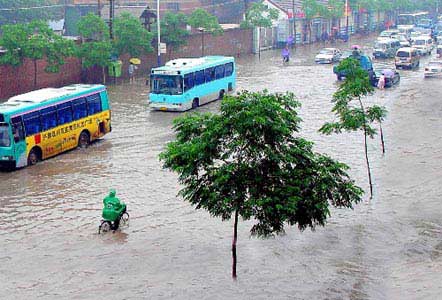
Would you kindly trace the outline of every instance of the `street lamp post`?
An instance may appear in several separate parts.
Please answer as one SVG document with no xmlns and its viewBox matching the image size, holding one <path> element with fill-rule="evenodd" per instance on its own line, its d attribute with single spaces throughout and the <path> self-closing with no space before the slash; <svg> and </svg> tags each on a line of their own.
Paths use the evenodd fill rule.
<svg viewBox="0 0 442 300">
<path fill-rule="evenodd" d="M 152 12 L 149 6 L 147 6 L 140 16 L 141 21 L 145 28 L 146 29 L 150 32 L 151 32 L 151 25 L 153 22 L 153 20 L 157 18 L 156 14 Z"/>
<path fill-rule="evenodd" d="M 161 52 L 160 46 L 161 48 L 160 33 L 160 8 L 159 1 L 161 0 L 157 0 L 157 38 L 158 42 L 157 47 L 157 63 L 158 67 L 161 66 Z"/>
<path fill-rule="evenodd" d="M 113 40 L 113 27 L 114 9 L 114 0 L 110 0 L 109 13 L 109 29 L 110 39 Z"/>
<path fill-rule="evenodd" d="M 201 56 L 204 56 L 204 30 L 205 32 L 204 28 L 200 27 L 199 26 L 198 31 L 201 32 L 201 42 L 202 48 L 201 46 L 202 51 L 201 54 L 202 52 Z"/>
</svg>

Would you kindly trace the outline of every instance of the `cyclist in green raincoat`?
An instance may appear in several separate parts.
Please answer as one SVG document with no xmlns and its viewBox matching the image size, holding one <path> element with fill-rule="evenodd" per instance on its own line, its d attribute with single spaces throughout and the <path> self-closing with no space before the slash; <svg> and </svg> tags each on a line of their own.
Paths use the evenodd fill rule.
<svg viewBox="0 0 442 300">
<path fill-rule="evenodd" d="M 104 220 L 109 221 L 112 223 L 111 229 L 114 230 L 118 229 L 120 221 L 121 216 L 126 212 L 126 204 L 119 201 L 121 200 L 115 196 L 117 192 L 113 189 L 111 189 L 109 195 L 104 198 L 103 202 L 104 206 L 102 212 L 102 216 Z"/>
</svg>

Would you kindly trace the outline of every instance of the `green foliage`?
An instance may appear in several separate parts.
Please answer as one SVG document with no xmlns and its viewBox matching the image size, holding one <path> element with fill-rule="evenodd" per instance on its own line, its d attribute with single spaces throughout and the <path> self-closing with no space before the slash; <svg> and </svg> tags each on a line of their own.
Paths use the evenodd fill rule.
<svg viewBox="0 0 442 300">
<path fill-rule="evenodd" d="M 241 23 L 241 27 L 244 28 L 265 27 L 268 28 L 272 27 L 273 21 L 277 19 L 279 12 L 275 9 L 269 8 L 261 2 L 253 2 L 250 6 L 245 15 L 245 20 Z"/>
<path fill-rule="evenodd" d="M 325 123 L 319 130 L 322 134 L 340 133 L 343 131 L 363 131 L 364 135 L 365 156 L 367 165 L 370 188 L 370 196 L 373 196 L 370 166 L 368 158 L 367 141 L 367 137 L 373 138 L 377 133 L 376 129 L 372 127 L 373 122 L 378 122 L 382 131 L 381 123 L 385 119 L 387 112 L 385 108 L 377 105 L 365 108 L 361 98 L 370 94 L 374 91 L 370 83 L 368 73 L 362 69 L 358 60 L 353 58 L 347 58 L 340 63 L 337 68 L 339 72 L 345 70 L 346 78 L 344 82 L 333 95 L 333 100 L 334 106 L 332 110 L 338 118 L 338 121 Z M 352 103 L 357 100 L 356 104 Z M 384 145 L 383 138 L 382 145 Z"/>
<path fill-rule="evenodd" d="M 82 43 L 78 49 L 77 55 L 82 59 L 82 63 L 85 68 L 95 66 L 93 65 L 104 67 L 109 65 L 112 47 L 110 41 L 108 28 L 104 21 L 99 17 L 91 13 L 86 16 L 82 17 L 78 23 L 78 27 L 79 33 L 82 38 Z"/>
<path fill-rule="evenodd" d="M 261 237 L 284 233 L 284 224 L 295 225 L 301 230 L 319 225 L 323 226 L 330 213 L 330 205 L 350 208 L 361 199 L 362 190 L 356 186 L 346 173 L 347 166 L 328 157 L 313 151 L 313 143 L 298 136 L 301 120 L 296 111 L 300 105 L 291 93 L 281 94 L 270 94 L 266 91 L 255 93 L 245 91 L 234 97 L 226 97 L 222 102 L 220 115 L 208 114 L 190 114 L 174 120 L 174 127 L 177 133 L 176 140 L 168 144 L 166 150 L 160 154 L 160 159 L 164 161 L 164 167 L 179 173 L 179 181 L 184 187 L 180 192 L 184 199 L 199 209 L 205 209 L 213 216 L 228 220 L 237 212 L 244 220 L 254 218 L 256 222 L 251 229 L 251 234 Z"/>
<path fill-rule="evenodd" d="M 47 0 L 0 0 L 0 8 L 5 9 L 0 11 L 0 26 L 6 24 L 13 24 L 26 23 L 30 22 L 34 20 L 52 20 L 59 19 L 63 17 L 63 8 L 59 6 L 47 7 L 55 4 L 55 1 Z M 25 9 L 32 7 L 34 9 Z"/>
<path fill-rule="evenodd" d="M 302 0 L 301 5 L 302 5 L 302 9 L 305 15 L 305 17 L 307 20 L 311 20 L 322 12 L 323 12 L 323 7 L 325 7 L 316 0 Z"/>
<path fill-rule="evenodd" d="M 151 43 L 153 35 L 144 28 L 140 22 L 141 21 L 128 13 L 124 13 L 114 20 L 114 35 L 113 46 L 116 52 L 119 55 L 127 53 L 134 57 L 138 56 L 142 53 L 152 52 L 153 50 Z"/>
<path fill-rule="evenodd" d="M 47 59 L 47 65 L 45 71 L 55 73 L 59 71 L 60 66 L 64 64 L 64 59 L 74 54 L 75 45 L 72 41 L 64 39 L 60 36 L 55 34 L 44 21 L 37 20 L 26 24 L 8 25 L 4 25 L 2 29 L 4 33 L 0 40 L 0 44 L 8 51 L 0 60 L 0 64 L 8 64 L 14 66 L 18 66 L 22 64 L 24 59 L 27 58 L 34 60 Z"/>
<path fill-rule="evenodd" d="M 166 12 L 164 16 L 161 21 L 161 39 L 173 48 L 176 49 L 181 46 L 186 44 L 186 38 L 189 34 L 188 30 L 186 30 L 187 19 L 186 15 L 182 13 L 178 13 Z"/>
<path fill-rule="evenodd" d="M 356 106 L 351 104 L 354 99 L 360 101 L 361 97 L 367 96 L 373 92 L 373 88 L 371 85 L 369 78 L 368 73 L 360 67 L 359 61 L 353 58 L 349 58 L 342 61 L 337 68 L 339 72 L 345 70 L 346 75 L 346 79 L 340 86 L 333 96 L 334 107 L 333 107 L 332 111 L 339 116 L 339 121 L 332 123 L 326 123 L 319 131 L 325 134 L 337 133 L 341 133 L 342 130 L 349 131 L 366 130 L 368 135 L 372 137 L 376 134 L 376 130 L 371 125 L 373 119 L 369 117 L 367 110 L 363 109 L 362 104 L 358 102 Z M 373 112 L 385 113 L 385 109 L 377 106 L 372 106 Z M 385 115 L 380 115 L 374 119 L 382 121 Z"/>
<path fill-rule="evenodd" d="M 188 18 L 188 24 L 192 26 L 193 28 L 197 29 L 202 28 L 204 32 L 209 32 L 214 35 L 218 35 L 223 33 L 223 29 L 220 25 L 216 16 L 212 15 L 205 10 L 201 8 L 196 8 L 191 14 Z"/>
<path fill-rule="evenodd" d="M 324 12 L 324 16 L 330 19 L 335 18 L 340 18 L 344 16 L 344 2 L 340 0 L 328 0 L 328 8 L 330 9 L 326 9 Z"/>
<path fill-rule="evenodd" d="M 15 25 L 2 25 L 1 29 L 3 33 L 0 39 L 0 45 L 7 51 L 4 55 L 0 56 L 0 64 L 5 65 L 10 65 L 16 67 L 22 64 L 25 58 L 24 46 L 28 41 L 28 37 L 27 26 L 24 24 L 19 24 Z"/>
</svg>

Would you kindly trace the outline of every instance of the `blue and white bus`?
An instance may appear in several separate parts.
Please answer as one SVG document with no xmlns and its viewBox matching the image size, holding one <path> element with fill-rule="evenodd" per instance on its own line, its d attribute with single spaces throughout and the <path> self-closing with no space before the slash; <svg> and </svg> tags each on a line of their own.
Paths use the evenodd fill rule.
<svg viewBox="0 0 442 300">
<path fill-rule="evenodd" d="M 171 60 L 161 67 L 153 68 L 150 75 L 150 84 L 149 105 L 153 110 L 174 111 L 185 111 L 221 98 L 225 95 L 234 91 L 236 84 L 236 69 L 233 57 L 217 56 L 207 56 L 199 58 L 187 58 Z"/>
</svg>

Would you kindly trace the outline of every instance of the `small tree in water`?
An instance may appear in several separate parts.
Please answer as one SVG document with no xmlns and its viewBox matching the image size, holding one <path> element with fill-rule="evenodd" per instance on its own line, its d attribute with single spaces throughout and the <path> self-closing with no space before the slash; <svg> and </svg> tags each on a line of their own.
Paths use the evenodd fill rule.
<svg viewBox="0 0 442 300">
<path fill-rule="evenodd" d="M 365 154 L 370 190 L 370 198 L 373 194 L 372 180 L 369 160 L 368 156 L 367 139 L 368 137 L 372 138 L 377 134 L 376 130 L 372 127 L 372 122 L 379 122 L 383 152 L 385 152 L 382 129 L 381 125 L 387 113 L 385 108 L 377 105 L 366 107 L 362 101 L 362 97 L 366 96 L 373 92 L 373 88 L 370 83 L 368 73 L 360 67 L 359 61 L 353 58 L 349 58 L 342 61 L 338 66 L 338 71 L 345 70 L 346 76 L 345 80 L 334 94 L 333 97 L 334 106 L 332 110 L 340 119 L 336 122 L 325 123 L 320 129 L 323 134 L 340 133 L 343 131 L 355 131 L 362 130 L 364 133 L 364 144 Z M 357 100 L 357 104 L 353 105 L 353 100 Z"/>
<path fill-rule="evenodd" d="M 313 152 L 313 143 L 298 136 L 300 121 L 296 110 L 300 106 L 291 93 L 283 94 L 270 94 L 266 91 L 259 93 L 243 92 L 234 97 L 227 97 L 222 101 L 220 114 L 193 114 L 178 118 L 173 122 L 177 135 L 176 140 L 168 144 L 166 150 L 160 154 L 160 159 L 164 161 L 164 167 L 179 173 L 179 182 L 185 186 L 180 192 L 184 199 L 199 209 L 206 209 L 212 216 L 219 217 L 224 221 L 234 217 L 232 251 L 232 277 L 236 280 L 237 274 L 236 270 L 237 260 L 236 251 L 238 223 L 240 216 L 243 220 L 256 219 L 251 231 L 252 236 L 265 237 L 284 233 L 284 225 L 297 225 L 300 230 L 319 225 L 324 226 L 327 218 L 330 214 L 330 205 L 349 208 L 361 200 L 362 190 L 356 186 L 346 173 L 347 166 L 324 155 Z"/>
</svg>

